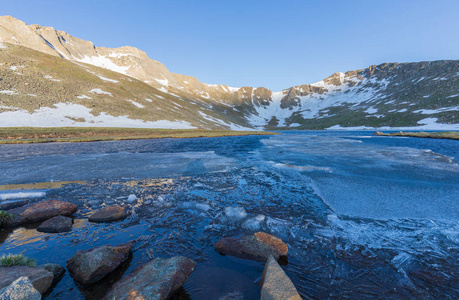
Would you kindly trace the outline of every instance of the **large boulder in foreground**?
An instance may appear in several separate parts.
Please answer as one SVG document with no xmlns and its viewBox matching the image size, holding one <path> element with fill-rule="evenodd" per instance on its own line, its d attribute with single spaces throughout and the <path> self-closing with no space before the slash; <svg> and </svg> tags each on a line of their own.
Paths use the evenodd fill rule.
<svg viewBox="0 0 459 300">
<path fill-rule="evenodd" d="M 67 261 L 67 267 L 72 275 L 73 279 L 83 286 L 89 286 L 99 281 L 112 272 L 128 259 L 129 255 L 132 250 L 133 243 L 132 241 L 127 243 L 116 246 L 110 246 L 106 245 L 88 250 L 78 250 L 73 257 Z"/>
<path fill-rule="evenodd" d="M 41 300 L 41 295 L 39 291 L 35 288 L 27 277 L 20 277 L 8 286 L 0 290 L 0 300 Z"/>
<path fill-rule="evenodd" d="M 270 256 L 265 266 L 264 271 L 260 280 L 261 295 L 260 300 L 282 300 L 286 299 L 291 300 L 302 300 L 295 287 L 289 278 L 282 269 L 273 256 Z"/>
<path fill-rule="evenodd" d="M 257 233 L 235 237 L 231 237 L 223 238 L 214 244 L 214 249 L 220 253 L 246 259 L 249 259 L 259 261 L 267 261 L 271 254 L 276 260 L 287 255 L 288 249 L 287 244 L 283 243 L 281 239 L 269 234 L 261 232 L 257 232 Z"/>
<path fill-rule="evenodd" d="M 89 217 L 89 221 L 92 222 L 110 222 L 119 220 L 123 219 L 127 217 L 127 213 L 124 207 L 123 207 L 116 205 L 114 206 L 108 206 L 97 211 Z"/>
<path fill-rule="evenodd" d="M 72 218 L 67 217 L 63 216 L 60 215 L 47 220 L 42 223 L 37 229 L 37 231 L 49 233 L 56 233 L 67 232 L 71 230 L 72 228 L 73 222 Z"/>
<path fill-rule="evenodd" d="M 35 288 L 41 293 L 39 294 L 44 294 L 48 290 L 51 285 L 53 281 L 53 273 L 43 269 L 39 268 L 23 266 L 13 266 L 11 267 L 0 267 L 0 289 L 6 287 L 21 277 L 27 277 Z"/>
<path fill-rule="evenodd" d="M 13 219 L 7 225 L 11 227 L 29 223 L 43 221 L 59 215 L 70 215 L 77 210 L 77 206 L 71 203 L 57 200 L 49 200 L 40 202 L 9 210 L 8 213 L 13 215 Z"/>
<path fill-rule="evenodd" d="M 133 270 L 131 274 L 114 284 L 112 288 L 105 295 L 104 299 L 114 299 L 118 300 L 129 299 L 168 299 L 173 293 L 179 289 L 189 276 L 195 269 L 196 264 L 193 260 L 183 257 L 175 257 L 168 259 L 163 259 L 157 258 Z"/>
</svg>

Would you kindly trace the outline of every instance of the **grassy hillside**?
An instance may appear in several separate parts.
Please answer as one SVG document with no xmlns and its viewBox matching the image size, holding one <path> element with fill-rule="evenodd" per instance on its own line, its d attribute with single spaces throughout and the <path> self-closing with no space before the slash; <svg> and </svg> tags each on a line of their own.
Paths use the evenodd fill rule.
<svg viewBox="0 0 459 300">
<path fill-rule="evenodd" d="M 166 138 L 183 138 L 206 137 L 238 136 L 242 135 L 272 135 L 276 133 L 253 131 L 208 130 L 193 129 L 187 130 L 154 129 L 136 128 L 95 128 L 91 127 L 87 128 L 83 127 L 53 128 L 23 127 L 18 127 L 14 128 L 0 128 L 0 144 L 36 143 L 53 142 L 87 142 L 94 141 L 117 140 L 145 139 Z"/>
<path fill-rule="evenodd" d="M 179 95 L 175 96 L 161 91 L 145 83 L 131 77 L 105 69 L 81 63 L 77 63 L 20 46 L 5 43 L 7 49 L 0 49 L 0 91 L 4 91 L 0 96 L 0 113 L 21 108 L 31 113 L 43 107 L 51 107 L 58 103 L 72 103 L 79 104 L 91 109 L 91 114 L 98 115 L 103 112 L 113 116 L 127 116 L 132 119 L 138 119 L 146 121 L 156 121 L 161 120 L 176 121 L 185 120 L 195 127 L 204 128 L 229 128 L 223 123 L 218 121 L 237 123 L 242 126 L 246 125 L 241 119 L 229 118 L 224 114 L 217 113 L 209 108 L 209 104 L 198 100 L 192 101 L 186 100 Z M 73 119 L 78 123 L 86 120 Z"/>
</svg>

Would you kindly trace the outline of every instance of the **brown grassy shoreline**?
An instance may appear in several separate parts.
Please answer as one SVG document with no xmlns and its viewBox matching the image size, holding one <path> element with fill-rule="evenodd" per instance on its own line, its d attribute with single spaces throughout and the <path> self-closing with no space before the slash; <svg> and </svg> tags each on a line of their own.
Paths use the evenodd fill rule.
<svg viewBox="0 0 459 300">
<path fill-rule="evenodd" d="M 378 131 L 373 134 L 379 136 L 397 136 L 408 137 L 427 138 L 444 139 L 448 139 L 459 140 L 459 132 L 450 131 L 438 132 L 406 132 L 388 133 L 386 134 Z"/>
<path fill-rule="evenodd" d="M 184 138 L 207 137 L 241 136 L 252 135 L 273 135 L 277 133 L 258 131 L 242 131 L 220 130 L 190 129 L 157 129 L 135 128 L 105 128 L 83 127 L 66 127 L 52 128 L 30 127 L 5 127 L 0 129 L 0 144 L 15 144 L 38 143 L 61 142 L 91 142 L 98 141 L 121 140 L 147 139 L 168 138 Z"/>
</svg>

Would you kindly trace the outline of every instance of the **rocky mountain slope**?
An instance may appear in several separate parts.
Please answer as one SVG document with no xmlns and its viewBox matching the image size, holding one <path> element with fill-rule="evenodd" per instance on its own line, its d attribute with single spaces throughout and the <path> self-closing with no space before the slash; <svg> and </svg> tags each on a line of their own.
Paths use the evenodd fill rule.
<svg viewBox="0 0 459 300">
<path fill-rule="evenodd" d="M 459 60 L 410 63 L 391 63 L 372 66 L 366 69 L 334 74 L 318 83 L 296 86 L 277 92 L 261 87 L 246 87 L 236 88 L 223 85 L 208 85 L 192 77 L 169 72 L 165 66 L 147 56 L 145 52 L 132 47 L 110 48 L 96 47 L 90 42 L 73 37 L 64 32 L 37 25 L 28 25 L 10 16 L 2 16 L 0 20 L 0 126 L 124 126 L 129 127 L 206 128 L 309 129 L 337 128 L 358 126 L 375 127 L 412 127 L 459 129 Z"/>
</svg>

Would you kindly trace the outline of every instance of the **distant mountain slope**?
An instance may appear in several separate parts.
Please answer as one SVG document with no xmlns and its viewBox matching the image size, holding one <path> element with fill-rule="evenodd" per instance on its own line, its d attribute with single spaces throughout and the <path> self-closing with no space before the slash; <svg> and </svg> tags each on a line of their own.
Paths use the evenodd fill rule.
<svg viewBox="0 0 459 300">
<path fill-rule="evenodd" d="M 124 126 L 137 127 L 217 128 L 316 129 L 362 126 L 371 127 L 407 127 L 425 124 L 425 128 L 459 129 L 459 60 L 445 61 L 383 64 L 365 69 L 334 74 L 318 83 L 295 86 L 276 93 L 262 87 L 255 88 L 249 87 L 234 88 L 223 85 L 208 85 L 192 77 L 169 72 L 163 64 L 149 58 L 144 52 L 132 47 L 110 48 L 97 47 L 88 41 L 84 41 L 52 28 L 26 24 L 10 16 L 2 16 L 0 20 L 0 127 L 27 124 L 53 126 L 64 125 Z M 50 122 L 49 115 L 55 115 L 55 121 Z"/>
</svg>

